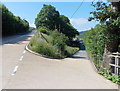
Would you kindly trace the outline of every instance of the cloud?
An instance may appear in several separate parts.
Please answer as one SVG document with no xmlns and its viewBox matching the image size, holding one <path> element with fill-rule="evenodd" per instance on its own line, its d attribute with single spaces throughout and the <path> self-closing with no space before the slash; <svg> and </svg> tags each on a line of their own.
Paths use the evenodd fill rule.
<svg viewBox="0 0 120 91">
<path fill-rule="evenodd" d="M 37 28 L 36 27 L 34 23 L 33 23 L 28 25 L 31 27 Z"/>
<path fill-rule="evenodd" d="M 73 25 L 75 24 L 80 25 L 78 24 L 83 24 L 88 22 L 88 20 L 84 18 L 71 18 L 70 21 Z"/>
<path fill-rule="evenodd" d="M 87 19 L 83 18 L 73 18 L 71 19 L 70 20 L 71 24 L 79 31 L 83 31 L 88 30 L 94 27 L 95 27 L 96 23 L 97 25 L 98 23 L 94 21 L 89 22 Z"/>
<path fill-rule="evenodd" d="M 91 29 L 93 27 L 88 27 L 90 28 L 84 28 L 80 30 L 77 30 L 81 32 L 82 31 L 86 31 Z"/>
</svg>

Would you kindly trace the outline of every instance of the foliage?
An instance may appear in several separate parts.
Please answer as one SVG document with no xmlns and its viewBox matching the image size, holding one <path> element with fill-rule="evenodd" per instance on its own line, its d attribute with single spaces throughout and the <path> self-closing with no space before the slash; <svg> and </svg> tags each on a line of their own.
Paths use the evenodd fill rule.
<svg viewBox="0 0 120 91">
<path fill-rule="evenodd" d="M 74 38 L 75 36 L 79 34 L 77 30 L 70 24 L 70 20 L 68 19 L 69 18 L 63 15 L 60 15 L 58 11 L 57 12 L 56 8 L 50 5 L 43 5 L 43 8 L 42 9 L 37 16 L 37 18 L 35 20 L 35 24 L 37 28 L 41 27 L 45 27 L 49 29 L 50 30 L 56 30 L 62 33 L 68 37 L 70 39 Z"/>
<path fill-rule="evenodd" d="M 91 12 L 91 13 L 93 16 L 89 18 L 89 21 L 94 20 L 99 21 L 101 25 L 98 25 L 94 28 L 93 28 L 86 33 L 85 36 L 87 38 L 84 38 L 85 43 L 87 52 L 94 62 L 100 74 L 104 76 L 106 78 L 113 81 L 115 83 L 120 84 L 120 78 L 119 76 L 115 76 L 111 74 L 110 75 L 110 71 L 108 67 L 107 66 L 109 62 L 106 61 L 108 61 L 108 57 L 105 55 L 108 55 L 113 52 L 119 51 L 119 46 L 118 46 L 120 43 L 120 20 L 119 22 L 120 18 L 120 12 L 116 10 L 115 12 L 109 3 L 98 2 L 94 4 L 91 4 L 95 7 L 95 11 Z M 99 70 L 102 66 L 103 70 Z M 103 60 L 104 64 L 102 63 L 101 65 L 101 63 Z M 118 3 L 119 5 L 120 3 L 120 2 Z"/>
<path fill-rule="evenodd" d="M 51 57 L 56 57 L 54 58 L 59 57 L 61 56 L 59 54 L 54 47 L 50 44 L 49 44 L 43 40 L 38 37 L 37 36 L 36 34 L 31 40 L 29 44 L 29 47 L 31 50 L 41 54 L 41 55 L 45 55 Z"/>
<path fill-rule="evenodd" d="M 92 4 L 95 8 L 96 10 L 90 13 L 93 15 L 93 16 L 89 18 L 89 21 L 94 20 L 98 21 L 102 24 L 105 24 L 106 26 L 106 30 L 105 34 L 106 38 L 106 45 L 108 46 L 107 42 L 108 43 L 111 43 L 111 45 L 113 41 L 117 41 L 120 40 L 120 34 L 119 36 L 120 32 L 120 11 L 114 11 L 113 7 L 111 7 L 111 4 L 107 3 L 107 4 L 103 2 L 97 2 L 96 4 Z M 120 2 L 116 3 L 119 5 L 117 6 L 120 6 Z M 117 49 L 119 48 L 115 48 Z M 116 51 L 118 50 L 114 50 Z M 120 41 L 119 42 L 120 44 Z"/>
<path fill-rule="evenodd" d="M 24 18 L 23 20 L 18 16 L 14 16 L 13 13 L 11 13 L 2 3 L 0 6 L 0 10 L 2 10 L 2 31 L 3 37 L 5 35 L 9 35 L 18 33 L 22 33 L 28 31 L 29 29 L 29 24 Z"/>
<path fill-rule="evenodd" d="M 35 24 L 36 24 L 37 29 L 39 27 L 45 26 L 46 27 L 50 29 L 54 29 L 55 26 L 52 26 L 55 25 L 55 21 L 57 21 L 58 18 L 59 17 L 59 12 L 58 11 L 56 11 L 55 7 L 52 7 L 51 5 L 43 5 L 43 7 L 42 10 L 39 12 L 39 14 L 37 15 L 37 18 L 35 19 Z M 54 24 L 52 25 L 52 24 Z"/>
<path fill-rule="evenodd" d="M 105 38 L 104 34 L 105 28 L 107 26 L 103 25 L 98 25 L 94 28 L 93 28 L 85 33 L 84 40 L 84 42 L 86 46 L 86 50 L 89 54 L 89 56 L 93 58 L 95 64 L 99 71 L 101 61 L 102 61 L 103 54 L 104 52 L 105 42 Z"/>
<path fill-rule="evenodd" d="M 79 50 L 80 49 L 76 48 L 70 47 L 66 45 L 66 41 L 69 39 L 64 35 L 55 30 L 53 31 L 49 31 L 49 35 L 45 34 L 44 34 L 40 31 L 44 28 L 39 28 L 39 32 L 38 30 L 37 32 L 31 40 L 29 44 L 29 48 L 34 51 L 43 55 L 45 55 L 49 57 L 57 58 L 61 58 L 65 57 L 70 56 L 75 53 L 75 52 Z"/>
<path fill-rule="evenodd" d="M 62 19 L 62 21 L 66 22 L 64 23 L 69 23 L 70 25 L 70 20 L 68 19 L 69 18 L 63 15 L 60 15 L 60 19 Z"/>
<path fill-rule="evenodd" d="M 49 32 L 47 28 L 45 27 L 40 27 L 36 30 L 39 31 L 45 34 L 49 35 Z"/>
<path fill-rule="evenodd" d="M 107 72 L 105 71 L 109 71 L 105 68 L 105 70 L 103 71 L 97 72 L 102 75 L 109 80 L 110 80 L 114 83 L 120 84 L 120 76 L 118 76 L 110 74 Z"/>
<path fill-rule="evenodd" d="M 64 35 L 60 33 L 56 30 L 54 31 L 52 31 L 51 36 L 53 37 L 52 44 L 53 45 L 56 47 L 57 47 L 58 50 L 61 54 L 65 52 L 65 49 L 66 43 L 68 40 L 68 38 Z"/>
<path fill-rule="evenodd" d="M 66 56 L 70 56 L 76 53 L 77 51 L 78 53 L 79 48 L 75 47 L 66 46 L 65 49 L 65 54 Z"/>
<path fill-rule="evenodd" d="M 99 72 L 98 73 L 102 75 L 106 78 L 110 80 L 115 83 L 120 84 L 120 76 L 115 76 L 111 74 L 110 73 L 108 69 L 106 68 L 104 68 L 104 71 L 99 71 L 101 66 L 101 64 L 103 60 L 103 56 L 105 45 L 106 37 L 103 35 L 105 35 L 106 27 L 105 25 L 98 25 L 94 28 L 93 28 L 85 33 L 84 40 L 84 42 L 86 46 L 86 50 L 88 53 L 90 57 L 90 59 L 91 57 L 93 61 Z"/>
</svg>

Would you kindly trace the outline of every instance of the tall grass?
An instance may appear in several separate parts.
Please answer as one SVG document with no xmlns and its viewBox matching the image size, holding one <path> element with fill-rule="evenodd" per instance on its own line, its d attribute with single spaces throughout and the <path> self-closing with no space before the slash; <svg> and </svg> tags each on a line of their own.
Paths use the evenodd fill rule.
<svg viewBox="0 0 120 91">
<path fill-rule="evenodd" d="M 62 36 L 58 36 L 58 38 L 56 38 L 50 35 L 44 34 L 39 31 L 37 31 L 37 32 L 33 37 L 30 42 L 28 46 L 30 50 L 31 49 L 33 51 L 34 51 L 42 55 L 44 55 L 50 57 L 57 58 L 61 58 L 66 57 L 72 55 L 77 51 L 79 50 L 79 48 L 71 47 L 68 46 L 64 43 L 63 45 L 63 42 L 65 42 L 65 40 L 61 40 L 62 38 L 67 39 L 63 36 L 64 35 L 58 34 Z M 62 37 L 60 40 L 59 37 Z"/>
</svg>

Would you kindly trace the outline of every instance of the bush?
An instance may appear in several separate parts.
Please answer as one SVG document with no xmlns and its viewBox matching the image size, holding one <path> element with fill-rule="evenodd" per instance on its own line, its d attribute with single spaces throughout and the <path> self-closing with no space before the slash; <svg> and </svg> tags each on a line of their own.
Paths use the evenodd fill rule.
<svg viewBox="0 0 120 91">
<path fill-rule="evenodd" d="M 37 29 L 39 31 L 45 34 L 49 35 L 49 31 L 51 30 L 49 30 L 45 27 L 41 27 Z"/>
<path fill-rule="evenodd" d="M 70 56 L 76 53 L 79 49 L 80 48 L 74 47 L 66 46 L 65 49 L 65 54 L 66 56 Z"/>
<path fill-rule="evenodd" d="M 41 54 L 42 55 L 48 56 L 51 57 L 56 57 L 54 58 L 58 57 L 62 57 L 60 55 L 54 47 L 50 44 L 49 44 L 36 35 L 31 39 L 31 40 L 29 44 L 29 49 L 31 49 L 31 50 Z"/>
<path fill-rule="evenodd" d="M 92 58 L 95 64 L 99 71 L 99 69 L 102 61 L 105 45 L 105 38 L 104 34 L 105 26 L 103 25 L 98 25 L 94 28 L 93 28 L 85 33 L 84 41 L 86 48 L 86 50 L 91 58 Z"/>
<path fill-rule="evenodd" d="M 64 35 L 55 30 L 56 31 L 52 31 L 51 36 L 53 37 L 52 44 L 53 45 L 56 47 L 57 47 L 58 51 L 62 53 L 64 53 L 66 44 L 66 41 L 68 41 L 68 38 Z"/>
<path fill-rule="evenodd" d="M 16 34 L 23 33 L 29 31 L 29 25 L 28 21 L 27 21 L 24 19 L 22 19 L 18 16 L 14 16 L 12 12 L 11 12 L 6 8 L 7 7 L 2 4 L 0 4 L 0 10 L 2 14 L 2 35 L 4 36 Z"/>
<path fill-rule="evenodd" d="M 108 74 L 105 72 L 97 72 L 102 75 L 109 80 L 110 80 L 114 83 L 120 84 L 120 76 L 112 75 L 113 74 Z"/>
<path fill-rule="evenodd" d="M 102 75 L 106 78 L 110 80 L 115 83 L 120 84 L 120 77 L 112 75 L 113 74 L 110 74 L 108 69 L 106 68 L 104 68 L 102 72 L 99 70 L 102 64 L 101 64 L 103 60 L 103 56 L 105 45 L 106 39 L 104 34 L 106 33 L 104 32 L 106 28 L 105 27 L 104 25 L 97 25 L 96 27 L 90 30 L 85 33 L 84 42 L 86 46 L 86 49 L 90 57 L 90 59 L 91 57 L 95 65 L 99 72 L 98 73 Z"/>
<path fill-rule="evenodd" d="M 31 49 L 31 50 L 36 52 L 42 55 L 44 55 L 50 57 L 57 58 L 61 58 L 65 57 L 70 56 L 75 53 L 75 52 L 79 50 L 79 48 L 76 48 L 67 46 L 65 42 L 66 42 L 68 38 L 64 35 L 60 33 L 57 31 L 51 31 L 51 34 L 49 36 L 45 34 L 42 34 L 42 37 L 41 34 L 39 31 L 38 31 L 31 40 L 29 44 L 29 49 Z"/>
</svg>

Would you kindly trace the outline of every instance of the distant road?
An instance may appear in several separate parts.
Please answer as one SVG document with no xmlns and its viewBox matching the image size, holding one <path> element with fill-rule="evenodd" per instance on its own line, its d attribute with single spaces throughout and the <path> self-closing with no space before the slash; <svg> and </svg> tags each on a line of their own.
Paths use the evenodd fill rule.
<svg viewBox="0 0 120 91">
<path fill-rule="evenodd" d="M 5 39 L 4 39 L 2 47 L 2 69 L 3 72 L 1 76 L 2 76 L 3 84 L 3 88 L 12 89 L 117 89 L 118 87 L 117 85 L 106 79 L 94 71 L 92 66 L 90 62 L 86 57 L 86 52 L 84 51 L 80 51 L 72 57 L 63 59 L 61 60 L 53 59 L 49 59 L 38 56 L 30 53 L 25 50 L 25 46 L 29 43 L 30 39 L 33 35 L 35 33 L 29 33 L 31 34 L 22 35 Z"/>
</svg>

